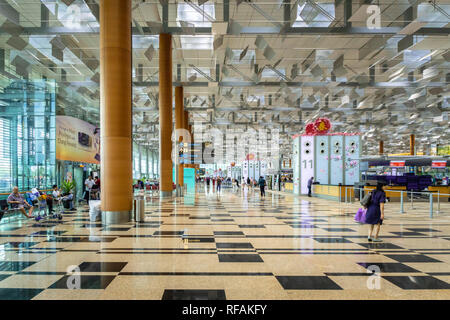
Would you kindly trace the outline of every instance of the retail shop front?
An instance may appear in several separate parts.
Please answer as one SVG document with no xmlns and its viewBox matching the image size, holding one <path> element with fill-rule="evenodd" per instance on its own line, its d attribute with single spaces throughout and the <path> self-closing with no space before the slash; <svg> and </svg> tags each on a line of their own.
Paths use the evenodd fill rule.
<svg viewBox="0 0 450 320">
<path fill-rule="evenodd" d="M 377 182 L 382 182 L 387 185 L 386 190 L 388 198 L 392 201 L 400 201 L 401 195 L 400 191 L 419 192 L 431 192 L 436 194 L 446 195 L 450 194 L 449 178 L 450 176 L 450 161 L 444 156 L 396 156 L 394 157 L 374 158 L 361 160 L 365 165 L 366 169 L 362 170 L 362 182 L 365 190 L 372 190 Z M 448 196 L 442 197 L 448 200 Z"/>
</svg>

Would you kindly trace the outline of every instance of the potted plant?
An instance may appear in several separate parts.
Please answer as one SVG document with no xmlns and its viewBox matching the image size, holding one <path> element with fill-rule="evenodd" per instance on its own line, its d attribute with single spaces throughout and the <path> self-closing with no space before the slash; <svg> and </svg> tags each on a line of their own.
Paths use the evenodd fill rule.
<svg viewBox="0 0 450 320">
<path fill-rule="evenodd" d="M 66 180 L 62 183 L 61 188 L 63 195 L 66 195 L 72 193 L 75 188 L 75 185 L 74 181 L 73 181 Z M 69 209 L 70 207 L 70 205 L 68 201 L 63 201 L 63 205 L 65 209 Z"/>
</svg>

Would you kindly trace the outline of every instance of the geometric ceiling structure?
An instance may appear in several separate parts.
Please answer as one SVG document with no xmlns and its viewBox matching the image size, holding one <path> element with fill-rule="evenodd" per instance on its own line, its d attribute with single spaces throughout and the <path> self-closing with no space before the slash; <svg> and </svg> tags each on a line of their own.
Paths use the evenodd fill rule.
<svg viewBox="0 0 450 320">
<path fill-rule="evenodd" d="M 329 0 L 195 1 L 179 1 L 135 0 L 133 4 L 133 112 L 134 139 L 158 149 L 158 68 L 159 32 L 173 33 L 173 82 L 184 87 L 186 108 L 190 114 L 190 123 L 201 122 L 206 126 L 224 131 L 228 128 L 279 128 L 282 144 L 280 152 L 291 154 L 291 136 L 303 131 L 306 123 L 318 117 L 330 117 L 335 131 L 362 132 L 367 154 L 377 154 L 378 140 L 383 140 L 386 152 L 404 152 L 409 150 L 409 134 L 416 134 L 416 147 L 424 149 L 431 144 L 450 141 L 449 113 L 450 109 L 450 1 L 393 0 L 375 1 Z M 7 1 L 9 7 L 0 12 L 0 48 L 4 49 L 8 60 L 2 72 L 38 74 L 56 80 L 58 88 L 58 113 L 78 114 L 94 124 L 99 122 L 99 23 L 98 0 L 56 1 L 45 0 Z M 369 5 L 378 5 L 380 18 L 367 13 Z"/>
</svg>

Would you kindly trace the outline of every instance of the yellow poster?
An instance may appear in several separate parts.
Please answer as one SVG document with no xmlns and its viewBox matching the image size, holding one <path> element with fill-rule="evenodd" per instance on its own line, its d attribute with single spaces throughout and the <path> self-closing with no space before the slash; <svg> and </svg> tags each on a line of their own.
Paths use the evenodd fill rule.
<svg viewBox="0 0 450 320">
<path fill-rule="evenodd" d="M 100 162 L 100 137 L 99 130 L 92 124 L 76 118 L 68 116 L 56 116 L 56 159 L 60 160 L 99 164 Z"/>
</svg>

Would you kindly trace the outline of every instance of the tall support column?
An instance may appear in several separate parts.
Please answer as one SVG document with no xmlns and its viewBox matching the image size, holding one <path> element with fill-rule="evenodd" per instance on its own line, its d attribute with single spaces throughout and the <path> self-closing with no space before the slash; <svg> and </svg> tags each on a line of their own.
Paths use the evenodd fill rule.
<svg viewBox="0 0 450 320">
<path fill-rule="evenodd" d="M 184 129 L 184 98 L 183 87 L 176 87 L 175 90 L 175 126 L 176 130 L 179 130 Z M 178 168 L 178 184 L 181 186 L 185 185 L 184 184 L 184 174 L 183 165 L 179 163 Z M 177 141 L 179 143 L 183 141 L 183 137 L 181 135 Z M 177 133 L 178 136 L 181 133 Z"/>
<path fill-rule="evenodd" d="M 184 119 L 183 128 L 187 131 L 188 131 L 190 136 L 189 143 L 192 143 L 192 136 L 190 131 L 189 130 L 189 113 L 188 111 L 184 111 Z M 186 168 L 190 168 L 190 164 L 185 164 L 184 167 Z"/>
<path fill-rule="evenodd" d="M 130 221 L 130 216 L 132 209 L 133 196 L 132 183 L 132 108 L 131 104 L 132 96 L 132 83 L 131 6 L 131 0 L 109 0 L 100 2 L 100 25 L 101 97 L 100 117 L 101 137 L 101 177 L 102 181 L 101 198 L 102 219 L 104 224 L 116 224 Z"/>
<path fill-rule="evenodd" d="M 159 45 L 160 45 L 159 58 L 159 122 L 160 134 L 159 153 L 160 197 L 172 197 L 173 188 L 172 183 L 173 183 L 172 170 L 173 163 L 171 158 L 172 148 L 172 95 L 172 36 L 169 34 L 160 34 Z"/>
<path fill-rule="evenodd" d="M 188 131 L 191 137 L 191 144 L 193 144 L 194 143 L 192 129 L 192 127 L 189 123 L 188 126 Z M 192 161 L 194 160 L 193 153 L 193 147 L 192 145 L 189 149 L 189 157 L 191 160 Z M 190 163 L 189 166 L 189 168 L 194 168 L 194 164 L 192 163 Z"/>
<path fill-rule="evenodd" d="M 379 143 L 379 155 L 383 155 L 384 153 L 384 141 L 380 140 Z"/>
<path fill-rule="evenodd" d="M 416 135 L 412 134 L 410 136 L 410 155 L 414 155 L 415 153 L 415 136 Z"/>
<path fill-rule="evenodd" d="M 151 152 L 151 168 L 152 178 L 155 178 L 156 174 L 154 173 L 156 172 L 155 167 L 155 153 L 153 149 Z"/>
</svg>

